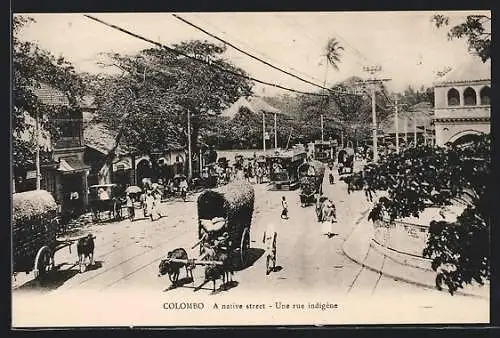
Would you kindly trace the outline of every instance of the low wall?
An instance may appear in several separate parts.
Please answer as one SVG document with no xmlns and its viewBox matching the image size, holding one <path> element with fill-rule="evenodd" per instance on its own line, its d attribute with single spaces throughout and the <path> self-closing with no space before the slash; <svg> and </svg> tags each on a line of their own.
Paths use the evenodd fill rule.
<svg viewBox="0 0 500 338">
<path fill-rule="evenodd" d="M 385 220 L 373 223 L 374 227 L 374 236 L 371 242 L 372 247 L 388 257 L 399 263 L 427 270 L 431 270 L 431 260 L 423 257 L 422 253 L 426 245 L 428 237 L 428 227 L 399 221 L 389 221 Z"/>
</svg>

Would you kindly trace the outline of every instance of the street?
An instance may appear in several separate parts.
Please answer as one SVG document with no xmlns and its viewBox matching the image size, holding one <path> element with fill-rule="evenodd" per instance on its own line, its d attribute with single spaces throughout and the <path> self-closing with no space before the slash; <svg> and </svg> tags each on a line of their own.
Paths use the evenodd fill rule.
<svg viewBox="0 0 500 338">
<path fill-rule="evenodd" d="M 188 300 L 195 296 L 199 299 L 210 300 L 224 299 L 230 301 L 251 295 L 272 295 L 281 299 L 282 295 L 289 299 L 302 296 L 320 300 L 366 301 L 380 299 L 382 304 L 404 298 L 409 302 L 405 306 L 408 310 L 423 309 L 428 314 L 434 310 L 442 316 L 452 308 L 449 302 L 469 303 L 487 310 L 487 301 L 470 298 L 422 288 L 386 277 L 357 264 L 344 255 L 342 245 L 353 229 L 370 207 L 362 192 L 347 193 L 347 185 L 337 178 L 336 183 L 331 186 L 325 178 L 323 185 L 325 194 L 332 197 L 337 207 L 338 223 L 334 224 L 334 236 L 330 239 L 320 233 L 320 224 L 316 222 L 314 206 L 301 208 L 297 191 L 269 192 L 266 184 L 255 185 L 255 207 L 251 233 L 250 266 L 240 271 L 236 271 L 232 282 L 222 291 L 220 287 L 221 281 L 217 281 L 217 291 L 213 294 L 211 281 L 198 289 L 204 280 L 203 269 L 200 265 L 194 271 L 194 283 L 188 280 L 183 286 L 172 288 L 167 276 L 157 277 L 159 261 L 168 251 L 179 247 L 186 248 L 190 257 L 197 257 L 199 248 L 189 249 L 197 240 L 196 205 L 196 195 L 190 195 L 188 202 L 172 201 L 161 204 L 163 218 L 153 222 L 149 219 L 142 219 L 132 222 L 128 220 L 93 225 L 89 230 L 96 235 L 95 266 L 80 274 L 75 263 L 77 259 L 75 251 L 70 255 L 67 249 L 59 251 L 55 258 L 60 270 L 55 273 L 55 282 L 42 286 L 31 280 L 13 291 L 13 300 L 22 310 L 23 299 L 33 299 L 21 296 L 35 292 L 44 300 L 59 299 L 70 292 L 72 301 L 79 297 L 128 293 L 140 298 L 141 293 L 148 294 L 167 295 L 169 299 L 179 299 Z M 274 222 L 278 231 L 277 256 L 277 270 L 266 276 L 265 260 L 262 239 L 267 222 Z M 289 220 L 280 220 L 281 196 L 285 196 L 289 204 Z M 186 276 L 183 268 L 180 277 L 181 282 Z"/>
</svg>

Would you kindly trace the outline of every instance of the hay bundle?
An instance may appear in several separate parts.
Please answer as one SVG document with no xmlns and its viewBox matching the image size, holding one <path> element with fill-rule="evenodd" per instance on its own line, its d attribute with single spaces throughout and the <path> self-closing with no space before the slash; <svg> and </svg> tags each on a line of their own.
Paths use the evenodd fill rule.
<svg viewBox="0 0 500 338">
<path fill-rule="evenodd" d="M 57 206 L 52 196 L 48 191 L 41 190 L 13 194 L 12 232 L 13 238 L 14 266 L 15 271 L 24 270 L 29 271 L 32 267 L 34 257 L 39 249 L 45 245 L 53 245 L 55 242 L 57 226 L 53 220 L 57 214 Z"/>
<path fill-rule="evenodd" d="M 52 195 L 48 191 L 42 190 L 35 191 L 31 191 L 13 194 L 13 227 L 23 226 L 31 221 L 42 219 L 51 219 L 55 217 L 57 210 L 57 205 Z"/>
<path fill-rule="evenodd" d="M 245 181 L 239 180 L 218 188 L 204 191 L 198 198 L 198 216 L 200 224 L 200 228 L 207 224 L 202 220 L 212 220 L 215 218 L 222 217 L 226 219 L 223 229 L 228 231 L 230 236 L 233 241 L 239 241 L 244 228 L 250 227 L 254 208 L 254 190 L 252 185 Z M 208 232 L 210 229 L 205 228 Z"/>
</svg>

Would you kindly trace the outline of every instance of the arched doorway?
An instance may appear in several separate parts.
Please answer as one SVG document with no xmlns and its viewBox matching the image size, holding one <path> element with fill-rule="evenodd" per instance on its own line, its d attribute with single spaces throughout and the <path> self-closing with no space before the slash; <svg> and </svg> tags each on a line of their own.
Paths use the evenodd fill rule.
<svg viewBox="0 0 500 338">
<path fill-rule="evenodd" d="M 459 146 L 460 147 L 465 146 L 475 141 L 479 138 L 482 133 L 474 130 L 467 130 L 456 134 L 452 137 L 450 139 L 447 143 L 452 144 L 455 146 Z"/>
</svg>

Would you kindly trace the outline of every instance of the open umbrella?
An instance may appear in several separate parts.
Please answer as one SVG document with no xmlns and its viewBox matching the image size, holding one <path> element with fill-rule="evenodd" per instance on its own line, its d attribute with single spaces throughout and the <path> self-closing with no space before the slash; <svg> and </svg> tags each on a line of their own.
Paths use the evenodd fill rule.
<svg viewBox="0 0 500 338">
<path fill-rule="evenodd" d="M 186 178 L 186 176 L 182 174 L 176 174 L 174 177 L 174 179 L 181 179 Z"/>
<path fill-rule="evenodd" d="M 140 187 L 136 186 L 129 186 L 128 188 L 127 186 L 126 193 L 133 193 L 131 194 L 141 193 L 142 191 L 142 189 Z"/>
</svg>

